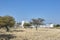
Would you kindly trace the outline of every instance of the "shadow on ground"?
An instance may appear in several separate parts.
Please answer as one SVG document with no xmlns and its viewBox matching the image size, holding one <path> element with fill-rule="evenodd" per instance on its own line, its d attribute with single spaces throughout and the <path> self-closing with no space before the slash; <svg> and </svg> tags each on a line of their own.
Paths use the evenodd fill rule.
<svg viewBox="0 0 60 40">
<path fill-rule="evenodd" d="M 14 36 L 11 34 L 0 34 L 0 40 L 9 40 L 15 38 L 17 37 L 15 36 Z"/>
<path fill-rule="evenodd" d="M 24 30 L 13 30 L 16 32 L 24 32 Z"/>
<path fill-rule="evenodd" d="M 12 32 L 24 32 L 26 30 L 12 30 L 14 31 L 9 31 Z"/>
</svg>

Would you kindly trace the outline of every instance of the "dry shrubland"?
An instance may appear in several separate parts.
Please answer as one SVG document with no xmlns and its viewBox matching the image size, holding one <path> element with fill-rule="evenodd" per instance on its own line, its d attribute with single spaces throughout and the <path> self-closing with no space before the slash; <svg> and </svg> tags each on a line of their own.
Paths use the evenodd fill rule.
<svg viewBox="0 0 60 40">
<path fill-rule="evenodd" d="M 60 40 L 60 29 L 50 28 L 38 28 L 38 30 L 37 30 L 34 28 L 30 29 L 30 28 L 25 29 L 21 28 L 16 28 L 18 29 L 11 29 L 11 31 L 9 32 L 1 32 L 1 31 L 0 29 L 0 34 L 12 34 L 17 37 L 14 38 L 9 40 Z"/>
</svg>

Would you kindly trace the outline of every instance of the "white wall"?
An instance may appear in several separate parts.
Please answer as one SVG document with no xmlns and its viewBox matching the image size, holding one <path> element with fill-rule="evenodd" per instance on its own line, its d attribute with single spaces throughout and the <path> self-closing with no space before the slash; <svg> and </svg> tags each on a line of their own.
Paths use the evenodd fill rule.
<svg viewBox="0 0 60 40">
<path fill-rule="evenodd" d="M 45 25 L 40 25 L 40 27 L 54 27 L 54 25 L 52 24 L 49 24 Z"/>
<path fill-rule="evenodd" d="M 47 24 L 45 25 L 40 25 L 37 27 L 46 28 L 52 27 L 51 28 L 55 26 L 52 24 Z M 34 28 L 35 26 L 34 25 L 30 26 Z"/>
</svg>

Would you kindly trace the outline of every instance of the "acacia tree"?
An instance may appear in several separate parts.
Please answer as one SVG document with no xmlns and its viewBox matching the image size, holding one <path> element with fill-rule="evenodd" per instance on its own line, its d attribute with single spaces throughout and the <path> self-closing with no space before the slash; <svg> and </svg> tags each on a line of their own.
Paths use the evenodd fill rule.
<svg viewBox="0 0 60 40">
<path fill-rule="evenodd" d="M 44 19 L 40 18 L 36 18 L 38 19 L 32 19 L 31 25 L 32 24 L 36 26 L 36 31 L 39 24 L 40 25 L 45 24 L 43 23 Z"/>
<path fill-rule="evenodd" d="M 5 27 L 7 32 L 8 30 L 9 32 L 9 27 L 13 27 L 15 23 L 15 19 L 11 16 L 1 16 L 0 19 L 0 27 Z"/>
</svg>

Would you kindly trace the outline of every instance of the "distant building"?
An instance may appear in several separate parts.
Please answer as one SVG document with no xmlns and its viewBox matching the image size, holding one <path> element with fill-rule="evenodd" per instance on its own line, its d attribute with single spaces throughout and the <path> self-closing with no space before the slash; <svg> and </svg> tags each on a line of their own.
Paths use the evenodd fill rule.
<svg viewBox="0 0 60 40">
<path fill-rule="evenodd" d="M 23 28 L 24 28 L 24 23 L 30 23 L 27 21 L 22 21 L 20 26 Z"/>
<path fill-rule="evenodd" d="M 45 25 L 38 25 L 37 27 L 40 28 L 53 28 L 54 26 L 54 24 L 47 24 Z M 32 25 L 33 26 L 29 26 L 34 28 L 37 26 Z"/>
<path fill-rule="evenodd" d="M 40 25 L 40 27 L 52 27 L 50 28 L 54 27 L 54 24 L 47 24 L 45 25 Z"/>
<path fill-rule="evenodd" d="M 46 24 L 42 25 L 38 25 L 39 28 L 50 28 L 54 27 L 54 24 Z M 15 29 L 18 25 L 18 27 L 23 28 L 24 28 L 24 23 L 30 23 L 27 21 L 23 21 L 22 20 L 21 25 L 19 25 L 15 24 Z M 35 28 L 37 26 L 33 25 L 29 27 Z"/>
</svg>

